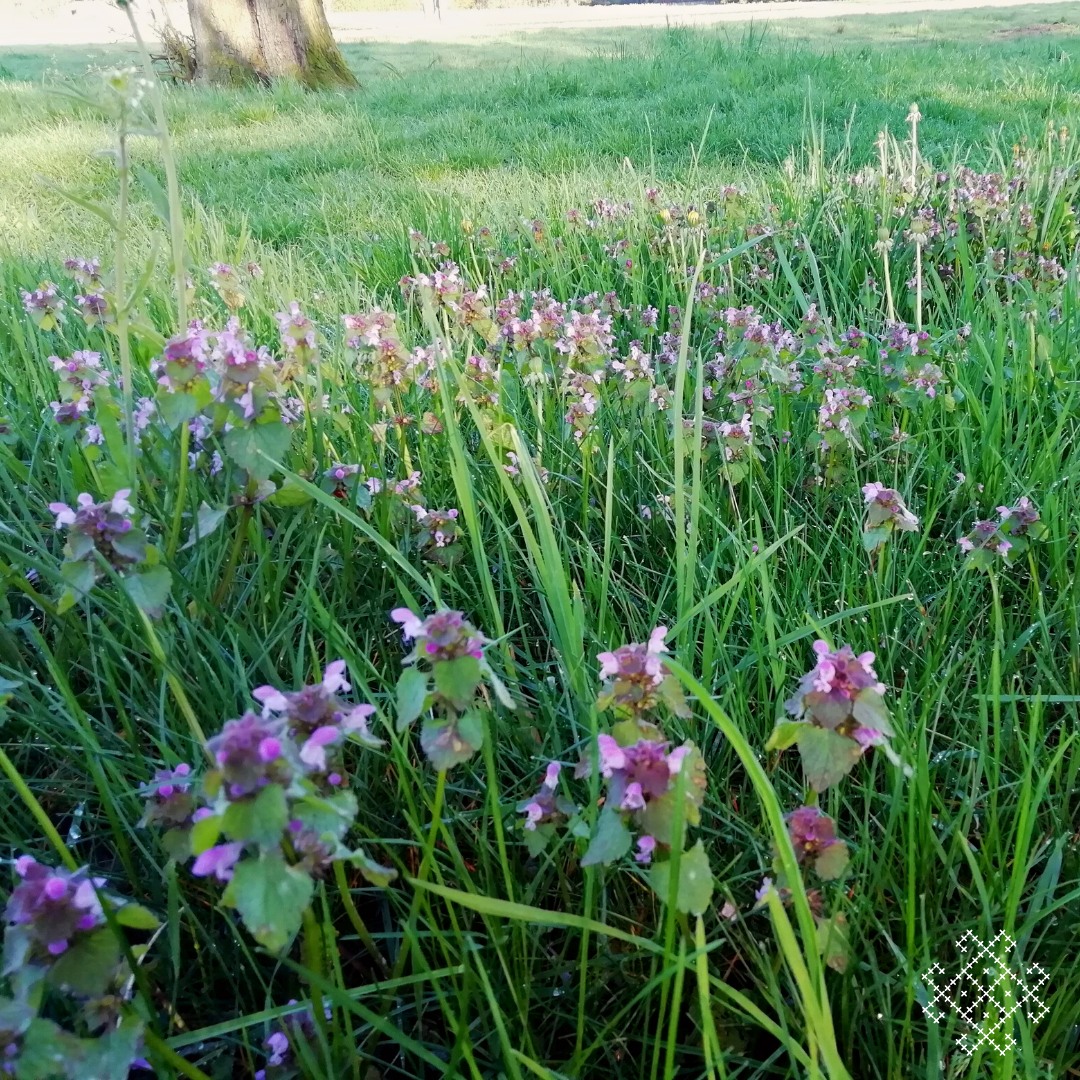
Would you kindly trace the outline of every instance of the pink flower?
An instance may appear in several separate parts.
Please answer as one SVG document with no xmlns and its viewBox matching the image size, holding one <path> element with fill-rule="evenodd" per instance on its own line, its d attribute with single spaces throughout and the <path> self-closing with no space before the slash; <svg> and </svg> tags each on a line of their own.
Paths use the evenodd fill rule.
<svg viewBox="0 0 1080 1080">
<path fill-rule="evenodd" d="M 627 785 L 622 799 L 619 805 L 620 810 L 632 811 L 645 809 L 645 802 L 641 783 L 634 782 Z"/>
<path fill-rule="evenodd" d="M 526 816 L 523 828 L 529 831 L 534 831 L 545 815 L 545 808 L 539 802 L 533 801 L 524 805 L 523 810 Z"/>
<path fill-rule="evenodd" d="M 301 747 L 300 757 L 303 762 L 319 771 L 325 771 L 327 763 L 325 747 L 338 741 L 340 732 L 338 728 L 331 726 L 324 726 L 316 729 Z"/>
<path fill-rule="evenodd" d="M 204 877 L 211 875 L 224 882 L 229 881 L 233 875 L 233 868 L 243 851 L 243 842 L 234 842 L 216 846 L 206 850 L 197 857 L 192 867 L 192 873 L 196 876 Z"/>
<path fill-rule="evenodd" d="M 556 761 L 552 761 L 547 767 L 543 784 L 544 787 L 554 791 L 557 786 L 562 764 Z"/>
<path fill-rule="evenodd" d="M 612 736 L 605 734 L 600 734 L 597 740 L 600 759 L 600 774 L 606 778 L 610 778 L 616 770 L 625 769 L 627 761 L 625 753 Z"/>
<path fill-rule="evenodd" d="M 645 865 L 651 864 L 656 845 L 656 838 L 650 835 L 644 835 L 637 840 L 637 851 L 634 857 L 636 862 Z"/>
</svg>

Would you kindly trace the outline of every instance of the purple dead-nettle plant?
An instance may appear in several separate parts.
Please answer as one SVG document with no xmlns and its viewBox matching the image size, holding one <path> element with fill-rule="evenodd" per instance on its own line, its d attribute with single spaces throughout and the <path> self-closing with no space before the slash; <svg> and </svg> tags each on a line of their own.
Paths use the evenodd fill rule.
<svg viewBox="0 0 1080 1080">
<path fill-rule="evenodd" d="M 105 878 L 91 878 L 86 870 L 73 871 L 50 868 L 25 855 L 15 860 L 15 870 L 21 880 L 13 890 L 6 907 L 5 916 L 9 926 L 21 928 L 18 933 L 23 951 L 23 962 L 41 961 L 48 964 L 105 926 L 105 916 L 96 890 L 105 885 Z"/>
<path fill-rule="evenodd" d="M 298 301 L 293 301 L 287 311 L 278 312 L 274 315 L 278 325 L 284 360 L 279 369 L 278 376 L 284 383 L 306 375 L 319 358 L 318 334 L 314 325 L 301 309 Z"/>
<path fill-rule="evenodd" d="M 965 567 L 990 571 L 999 561 L 1008 565 L 1027 550 L 1033 540 L 1042 540 L 1048 531 L 1036 508 L 1027 497 L 1023 497 L 1013 506 L 997 506 L 997 518 L 976 522 L 968 533 L 957 542 L 965 558 Z"/>
<path fill-rule="evenodd" d="M 79 494 L 74 508 L 61 502 L 50 503 L 49 508 L 56 518 L 55 527 L 66 536 L 61 574 L 66 585 L 57 607 L 62 613 L 88 595 L 98 580 L 111 572 L 117 574 L 130 598 L 146 614 L 156 618 L 161 614 L 171 586 L 171 574 L 160 562 L 160 553 L 148 540 L 145 533 L 135 520 L 136 511 L 129 499 L 130 491 L 123 488 L 109 499 L 97 503 L 89 493 Z"/>
<path fill-rule="evenodd" d="M 161 924 L 148 909 L 105 892 L 106 879 L 92 876 L 87 869 L 52 868 L 25 854 L 13 860 L 17 879 L 4 912 L 4 969 L 13 997 L 0 999 L 0 1075 L 45 1076 L 79 1080 L 88 1075 L 89 1062 L 109 1061 L 108 1075 L 127 1075 L 129 1067 L 138 1060 L 143 1028 L 140 1022 L 124 1014 L 131 987 L 131 971 L 118 936 L 129 930 L 154 932 Z M 83 1037 L 40 1014 L 59 995 L 67 999 L 63 1010 L 68 1022 L 91 1037 Z M 130 954 L 140 959 L 149 946 L 129 943 Z M 113 923 L 110 927 L 103 901 L 108 904 Z"/>
<path fill-rule="evenodd" d="M 887 688 L 878 678 L 873 667 L 874 653 L 866 652 L 856 655 L 848 644 L 833 652 L 826 641 L 818 640 L 813 645 L 816 664 L 801 680 L 795 695 L 785 703 L 786 710 L 795 719 L 778 721 L 766 748 L 780 750 L 798 745 L 807 782 L 814 791 L 820 793 L 843 778 L 870 748 L 879 747 L 894 764 L 900 764 L 888 741 L 894 734 L 888 708 L 883 697 Z"/>
<path fill-rule="evenodd" d="M 913 532 L 919 529 L 919 520 L 907 507 L 899 492 L 876 482 L 872 482 L 863 486 L 862 491 L 867 509 L 863 532 L 863 543 L 866 551 L 873 551 L 887 543 L 894 531 Z"/>
<path fill-rule="evenodd" d="M 533 795 L 517 804 L 517 811 L 525 816 L 522 825 L 525 843 L 530 855 L 535 857 L 542 853 L 555 835 L 558 829 L 572 819 L 578 821 L 579 807 L 560 791 L 561 762 L 553 761 L 548 764 L 539 790 Z"/>
<path fill-rule="evenodd" d="M 523 828 L 530 851 L 537 854 L 551 839 L 557 826 L 566 823 L 571 834 L 589 842 L 581 858 L 581 866 L 612 865 L 634 851 L 633 859 L 641 866 L 651 866 L 650 883 L 663 903 L 673 899 L 680 911 L 699 913 L 707 908 L 712 892 L 712 875 L 702 842 L 685 848 L 686 828 L 698 825 L 707 782 L 704 759 L 691 741 L 675 747 L 660 728 L 661 713 L 683 718 L 690 715 L 678 681 L 664 664 L 666 627 L 653 629 L 647 642 L 627 644 L 599 655 L 601 686 L 596 708 L 612 717 L 611 731 L 598 734 L 594 749 L 583 754 L 574 774 L 576 780 L 592 777 L 603 793 L 602 809 L 591 831 L 574 804 L 558 792 L 559 770 L 553 762 L 537 795 L 518 806 L 525 817 Z M 679 878 L 672 883 L 672 866 L 678 862 Z"/>
<path fill-rule="evenodd" d="M 33 291 L 21 290 L 21 296 L 24 309 L 40 330 L 47 332 L 57 330 L 64 319 L 63 313 L 66 303 L 59 293 L 58 287 L 54 283 L 47 281 L 42 283 Z"/>
<path fill-rule="evenodd" d="M 342 696 L 350 690 L 344 660 L 327 665 L 320 682 L 287 692 L 268 685 L 252 692 L 262 709 L 229 721 L 205 746 L 213 763 L 194 795 L 188 771 L 159 772 L 147 790 L 146 824 L 167 827 L 166 845 L 175 859 L 194 855 L 193 874 L 227 883 L 221 902 L 236 909 L 255 938 L 273 952 L 285 949 L 295 936 L 313 894 L 314 880 L 321 878 L 335 861 L 350 862 L 373 885 L 387 885 L 397 874 L 344 842 L 357 816 L 358 802 L 349 787 L 345 747 L 351 742 L 374 750 L 382 744 L 369 729 L 374 706 L 346 701 Z"/>
<path fill-rule="evenodd" d="M 485 715 L 490 709 L 488 689 L 503 706 L 513 708 L 513 699 L 486 659 L 484 650 L 489 641 L 481 632 L 471 625 L 460 611 L 444 610 L 422 619 L 410 609 L 402 607 L 391 611 L 391 619 L 400 625 L 405 642 L 413 642 L 413 648 L 403 661 L 404 666 L 396 688 L 398 731 L 404 731 L 423 715 L 420 739 L 423 752 L 433 766 L 441 771 L 468 760 L 483 746 Z"/>
</svg>

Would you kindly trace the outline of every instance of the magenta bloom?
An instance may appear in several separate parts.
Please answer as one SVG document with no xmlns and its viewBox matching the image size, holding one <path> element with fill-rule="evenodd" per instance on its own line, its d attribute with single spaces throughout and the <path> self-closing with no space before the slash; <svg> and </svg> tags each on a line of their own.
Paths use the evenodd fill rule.
<svg viewBox="0 0 1080 1080">
<path fill-rule="evenodd" d="M 637 851 L 634 856 L 635 861 L 640 864 L 647 865 L 651 863 L 656 848 L 657 842 L 654 836 L 647 834 L 640 837 L 637 842 Z"/>
<path fill-rule="evenodd" d="M 885 542 L 890 532 L 894 529 L 907 532 L 916 531 L 919 526 L 919 520 L 906 506 L 899 492 L 874 481 L 863 486 L 862 491 L 867 507 L 867 515 L 864 530 L 868 548 L 872 542 L 875 547 Z"/>
<path fill-rule="evenodd" d="M 243 842 L 233 842 L 215 846 L 203 852 L 196 858 L 192 868 L 192 873 L 199 877 L 212 876 L 223 882 L 229 881 L 233 875 L 233 870 L 243 851 L 244 846 Z"/>
<path fill-rule="evenodd" d="M 603 709 L 611 706 L 627 709 L 640 714 L 655 708 L 661 700 L 678 715 L 687 715 L 678 683 L 669 674 L 661 659 L 662 655 L 669 651 L 663 642 L 668 630 L 663 626 L 657 626 L 651 633 L 647 643 L 632 643 L 598 655 L 600 663 L 600 678 L 606 682 L 597 704 Z"/>
<path fill-rule="evenodd" d="M 293 692 L 282 691 L 268 685 L 255 688 L 252 696 L 263 705 L 263 718 L 280 717 L 288 734 L 300 744 L 299 759 L 315 773 L 336 773 L 340 785 L 344 768 L 339 749 L 349 738 L 375 749 L 383 743 L 370 733 L 367 720 L 376 712 L 374 706 L 367 704 L 354 705 L 341 700 L 339 695 L 352 689 L 346 677 L 346 665 L 343 659 L 327 664 L 320 682 Z"/>
<path fill-rule="evenodd" d="M 195 809 L 195 800 L 191 790 L 191 766 L 182 762 L 174 770 L 156 770 L 152 783 L 145 789 L 146 808 L 141 824 L 161 826 L 168 828 L 182 827 L 190 823 Z"/>
<path fill-rule="evenodd" d="M 563 819 L 573 813 L 576 808 L 570 801 L 558 795 L 559 778 L 562 766 L 560 762 L 550 762 L 546 769 L 544 780 L 538 793 L 530 799 L 518 804 L 517 810 L 525 815 L 523 826 L 526 831 L 533 832 L 540 826 Z"/>
<path fill-rule="evenodd" d="M 26 928 L 33 943 L 42 948 L 49 956 L 59 956 L 81 934 L 93 931 L 106 924 L 96 889 L 105 885 L 105 879 L 90 877 L 85 869 L 74 871 L 46 866 L 25 855 L 15 860 L 15 871 L 22 880 L 13 890 L 6 906 L 5 917 L 8 923 Z"/>
<path fill-rule="evenodd" d="M 396 608 L 390 614 L 392 619 L 402 625 L 402 632 L 405 640 L 416 640 L 415 655 L 424 656 L 434 663 L 466 655 L 481 659 L 487 639 L 467 621 L 461 612 L 449 610 L 440 611 L 422 620 L 408 608 Z"/>
<path fill-rule="evenodd" d="M 207 744 L 219 768 L 229 797 L 234 800 L 254 794 L 270 783 L 287 783 L 292 773 L 292 768 L 284 756 L 280 738 L 280 726 L 277 721 L 249 712 L 240 718 L 228 721 L 218 735 L 210 739 Z"/>
<path fill-rule="evenodd" d="M 122 489 L 110 499 L 96 504 L 89 493 L 78 495 L 75 508 L 59 502 L 49 503 L 49 509 L 56 517 L 56 530 L 66 530 L 65 558 L 70 562 L 88 562 L 93 568 L 94 578 L 100 575 L 94 553 L 99 553 L 116 570 L 123 571 L 144 560 L 147 546 L 144 534 L 136 528 L 133 518 L 136 510 L 128 500 L 130 490 Z"/>
<path fill-rule="evenodd" d="M 871 694 L 881 697 L 887 688 L 878 679 L 873 669 L 874 653 L 865 652 L 856 656 L 847 644 L 834 652 L 824 640 L 817 640 L 812 647 L 818 661 L 815 667 L 801 679 L 797 693 L 786 703 L 787 710 L 797 719 L 809 718 L 824 727 L 835 728 L 851 715 L 856 699 Z"/>
</svg>

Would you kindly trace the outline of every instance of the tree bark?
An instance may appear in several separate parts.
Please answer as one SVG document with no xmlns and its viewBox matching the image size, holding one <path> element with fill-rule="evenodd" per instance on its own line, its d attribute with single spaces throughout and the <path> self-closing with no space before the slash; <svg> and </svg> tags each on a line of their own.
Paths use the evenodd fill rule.
<svg viewBox="0 0 1080 1080">
<path fill-rule="evenodd" d="M 195 43 L 196 72 L 200 81 L 218 85 L 241 85 L 255 81 L 267 84 L 278 78 L 291 78 L 310 88 L 357 87 L 357 81 L 345 62 L 332 35 L 321 0 L 187 0 Z"/>
</svg>

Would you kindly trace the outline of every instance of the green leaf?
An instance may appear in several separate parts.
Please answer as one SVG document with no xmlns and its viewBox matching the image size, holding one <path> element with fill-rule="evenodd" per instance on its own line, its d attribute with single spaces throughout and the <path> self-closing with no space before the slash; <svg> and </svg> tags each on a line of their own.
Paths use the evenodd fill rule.
<svg viewBox="0 0 1080 1080">
<path fill-rule="evenodd" d="M 293 803 L 292 816 L 303 823 L 304 827 L 322 838 L 338 842 L 342 840 L 355 820 L 358 808 L 356 796 L 350 791 L 338 791 L 330 796 L 307 795 Z"/>
<path fill-rule="evenodd" d="M 262 789 L 254 799 L 239 800 L 230 804 L 222 817 L 222 830 L 231 840 L 248 841 L 264 847 L 274 846 L 280 843 L 282 833 L 288 823 L 289 816 L 287 799 L 283 787 L 278 784 L 270 784 Z"/>
<path fill-rule="evenodd" d="M 891 723 L 889 712 L 882 696 L 871 688 L 865 688 L 857 694 L 853 701 L 852 715 L 859 724 L 880 732 L 891 737 L 894 733 Z"/>
<path fill-rule="evenodd" d="M 808 725 L 802 721 L 778 720 L 764 748 L 768 751 L 787 749 L 795 744 Z"/>
<path fill-rule="evenodd" d="M 156 398 L 158 413 L 167 427 L 172 430 L 194 418 L 200 410 L 194 395 L 183 391 L 171 392 L 161 389 Z"/>
<path fill-rule="evenodd" d="M 193 824 L 190 834 L 190 843 L 191 853 L 196 856 L 201 854 L 216 844 L 221 833 L 222 827 L 222 818 L 217 815 L 211 815 L 203 818 Z"/>
<path fill-rule="evenodd" d="M 469 740 L 475 737 L 475 725 L 467 721 L 463 730 L 461 724 L 442 717 L 429 717 L 422 726 L 420 739 L 421 747 L 430 764 L 438 770 L 445 770 L 469 760 L 482 744 L 482 730 L 479 744 Z"/>
<path fill-rule="evenodd" d="M 702 915 L 708 908 L 713 894 L 713 878 L 709 861 L 701 840 L 682 854 L 679 863 L 679 878 L 675 898 L 676 909 L 685 914 Z M 650 877 L 651 885 L 663 903 L 668 903 L 670 895 L 671 861 L 654 863 Z"/>
<path fill-rule="evenodd" d="M 862 535 L 862 540 L 864 548 L 867 552 L 873 551 L 887 543 L 891 531 L 884 527 L 866 528 Z"/>
<path fill-rule="evenodd" d="M 416 667 L 411 666 L 403 669 L 396 686 L 397 731 L 403 731 L 413 724 L 423 711 L 428 692 L 428 676 Z"/>
<path fill-rule="evenodd" d="M 434 666 L 434 680 L 437 691 L 458 708 L 465 708 L 473 701 L 481 676 L 480 661 L 475 657 L 467 655 L 438 662 Z"/>
<path fill-rule="evenodd" d="M 203 501 L 199 507 L 194 526 L 180 550 L 186 550 L 213 534 L 220 526 L 225 519 L 231 507 L 213 508 Z"/>
<path fill-rule="evenodd" d="M 223 897 L 224 903 L 237 909 L 245 925 L 259 943 L 272 952 L 281 952 L 288 946 L 300 928 L 304 912 L 310 904 L 314 887 L 311 878 L 301 870 L 287 865 L 278 854 L 265 854 L 257 859 L 249 859 L 239 863 Z"/>
<path fill-rule="evenodd" d="M 819 794 L 848 774 L 861 757 L 861 747 L 855 741 L 826 728 L 821 728 L 805 723 L 797 741 L 807 782 Z"/>
<path fill-rule="evenodd" d="M 842 841 L 837 841 L 826 846 L 814 861 L 814 870 L 822 880 L 837 880 L 844 874 L 850 860 L 849 852 L 846 844 Z"/>
<path fill-rule="evenodd" d="M 134 172 L 140 182 L 145 189 L 155 213 L 167 227 L 170 222 L 170 206 L 167 194 L 154 174 L 144 167 L 136 164 L 132 166 Z"/>
<path fill-rule="evenodd" d="M 623 857 L 631 848 L 631 834 L 623 822 L 620 813 L 612 807 L 605 806 L 599 816 L 595 832 L 587 849 L 581 860 L 581 865 L 585 867 L 595 865 L 608 865 Z"/>
<path fill-rule="evenodd" d="M 58 958 L 49 971 L 48 980 L 51 984 L 77 994 L 88 996 L 101 996 L 108 991 L 116 975 L 120 957 L 119 946 L 111 930 L 105 928 L 82 936 Z"/>
<path fill-rule="evenodd" d="M 851 950 L 849 930 L 847 920 L 843 913 L 838 912 L 830 918 L 818 920 L 816 937 L 818 950 L 828 967 L 842 973 L 847 969 L 850 960 Z"/>
<path fill-rule="evenodd" d="M 61 575 L 67 586 L 58 604 L 58 610 L 62 613 L 84 598 L 92 589 L 96 580 L 95 568 L 91 562 L 81 561 L 65 561 L 61 567 Z"/>
<path fill-rule="evenodd" d="M 160 921 L 150 910 L 143 906 L 135 903 L 129 903 L 115 910 L 115 919 L 119 925 L 133 929 L 152 931 L 156 930 L 161 925 Z"/>
<path fill-rule="evenodd" d="M 283 507 L 294 507 L 304 505 L 312 501 L 312 496 L 305 490 L 292 481 L 287 479 L 277 491 L 266 500 L 271 504 Z"/>
<path fill-rule="evenodd" d="M 537 858 L 546 850 L 554 834 L 554 825 L 550 822 L 538 826 L 532 830 L 523 830 L 523 836 L 526 848 L 530 857 Z"/>
<path fill-rule="evenodd" d="M 157 565 L 139 572 L 126 574 L 121 580 L 125 591 L 138 608 L 151 618 L 159 618 L 162 614 L 171 589 L 172 579 L 170 571 L 163 565 Z"/>
<path fill-rule="evenodd" d="M 291 443 L 292 433 L 289 427 L 279 420 L 262 423 L 252 423 L 234 427 L 224 435 L 223 445 L 226 453 L 230 459 L 256 479 L 267 479 L 274 468 L 273 462 L 280 462 L 286 455 Z"/>
<path fill-rule="evenodd" d="M 122 1080 L 129 1075 L 132 1063 L 139 1055 L 142 1046 L 143 1026 L 141 1022 L 126 1019 L 122 1025 L 97 1038 L 82 1040 L 84 1056 L 77 1069 L 71 1075 L 79 1080 Z"/>
<path fill-rule="evenodd" d="M 382 865 L 368 857 L 362 849 L 357 849 L 348 856 L 348 861 L 359 868 L 362 875 L 369 883 L 378 887 L 385 887 L 398 877 L 397 870 Z"/>
</svg>

